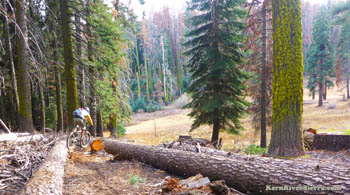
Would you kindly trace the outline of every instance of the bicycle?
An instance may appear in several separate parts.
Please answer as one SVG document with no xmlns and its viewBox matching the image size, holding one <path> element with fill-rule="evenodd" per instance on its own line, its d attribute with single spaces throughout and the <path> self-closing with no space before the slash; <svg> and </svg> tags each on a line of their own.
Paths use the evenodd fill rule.
<svg viewBox="0 0 350 195">
<path fill-rule="evenodd" d="M 85 127 L 81 127 L 77 124 L 73 129 L 72 131 L 67 138 L 66 145 L 67 143 L 67 148 L 70 149 L 74 148 L 74 146 L 78 145 L 83 148 L 87 147 L 89 144 L 90 139 L 91 135 L 90 132 L 85 130 L 86 129 Z"/>
</svg>

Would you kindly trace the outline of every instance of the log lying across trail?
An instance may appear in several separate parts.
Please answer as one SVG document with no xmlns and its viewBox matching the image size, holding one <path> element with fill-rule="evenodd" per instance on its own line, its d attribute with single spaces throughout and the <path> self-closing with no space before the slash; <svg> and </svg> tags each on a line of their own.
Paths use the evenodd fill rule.
<svg viewBox="0 0 350 195">
<path fill-rule="evenodd" d="M 62 194 L 64 169 L 65 164 L 67 157 L 67 150 L 66 146 L 65 139 L 57 142 L 48 155 L 42 164 L 37 171 L 31 178 L 27 183 L 22 190 L 20 194 L 22 195 L 43 194 Z"/>
<path fill-rule="evenodd" d="M 162 169 L 174 174 L 186 177 L 200 173 L 204 176 L 209 177 L 211 181 L 224 179 L 228 185 L 242 192 L 256 194 L 319 194 L 323 191 L 323 194 L 344 194 L 350 192 L 350 168 L 335 166 L 329 163 L 318 164 L 318 162 L 305 162 L 268 158 L 264 157 L 233 154 L 228 157 L 223 156 L 221 151 L 217 156 L 213 151 L 210 156 L 207 154 L 169 149 L 159 147 L 145 146 L 128 143 L 109 139 L 104 139 L 104 145 L 105 151 L 122 159 L 129 160 L 134 159 L 151 165 L 157 168 Z"/>
</svg>

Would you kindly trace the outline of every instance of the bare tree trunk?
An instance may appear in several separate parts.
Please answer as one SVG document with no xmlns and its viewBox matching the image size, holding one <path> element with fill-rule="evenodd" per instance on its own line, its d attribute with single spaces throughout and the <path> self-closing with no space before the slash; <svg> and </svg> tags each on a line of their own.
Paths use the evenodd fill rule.
<svg viewBox="0 0 350 195">
<path fill-rule="evenodd" d="M 350 178 L 346 170 L 342 167 L 338 166 L 334 166 L 330 163 L 321 165 L 317 162 L 311 162 L 305 163 L 298 161 L 267 158 L 263 158 L 259 156 L 249 156 L 229 153 L 227 157 L 213 154 L 209 155 L 207 154 L 169 149 L 159 147 L 145 146 L 122 142 L 109 139 L 104 139 L 104 148 L 106 152 L 125 160 L 137 160 L 151 165 L 156 168 L 159 168 L 180 176 L 188 177 L 199 173 L 213 180 L 217 180 L 224 179 L 229 186 L 248 194 L 286 194 L 286 191 L 270 190 L 270 187 L 282 186 L 339 186 L 339 191 L 335 189 L 327 191 L 307 190 L 308 189 L 294 190 L 289 190 L 287 194 L 318 194 L 322 192 L 329 194 L 344 194 L 350 191 Z"/>
<path fill-rule="evenodd" d="M 325 101 L 327 98 L 327 91 L 326 78 L 324 81 L 324 85 L 323 98 Z"/>
<path fill-rule="evenodd" d="M 96 108 L 97 104 L 96 93 L 94 83 L 94 79 L 90 79 L 90 90 L 91 94 L 90 101 L 91 102 L 90 109 L 90 115 L 92 120 L 94 124 L 92 128 L 91 129 L 92 132 L 90 133 L 94 136 L 96 136 Z M 91 26 L 87 18 L 87 21 L 86 26 L 88 37 L 88 41 L 87 45 L 88 49 L 88 59 L 91 64 L 95 63 L 94 62 L 93 48 L 94 40 L 92 35 Z M 89 71 L 92 76 L 96 76 L 95 74 L 96 72 L 94 67 L 92 66 L 90 66 Z M 88 0 L 87 3 L 88 8 L 86 14 L 88 18 L 90 15 L 89 8 L 91 5 L 91 0 Z"/>
<path fill-rule="evenodd" d="M 267 95 L 266 88 L 266 75 L 265 75 L 267 63 L 267 59 L 266 46 L 267 41 L 266 22 L 267 24 L 266 18 L 267 12 L 266 7 L 266 3 L 264 2 L 262 6 L 263 25 L 262 30 L 262 59 L 261 78 L 261 101 L 260 105 L 261 107 L 260 111 L 261 117 L 261 132 L 260 147 L 265 148 L 266 146 L 266 93 Z"/>
<path fill-rule="evenodd" d="M 96 135 L 99 137 L 103 137 L 103 125 L 102 114 L 100 109 L 97 109 L 97 113 L 96 128 Z"/>
<path fill-rule="evenodd" d="M 313 89 L 312 92 L 312 98 L 314 101 L 315 97 L 315 89 Z"/>
<path fill-rule="evenodd" d="M 80 105 L 80 107 L 86 107 L 85 90 L 85 74 L 84 67 L 82 64 L 83 59 L 82 52 L 82 42 L 81 37 L 82 35 L 81 30 L 82 26 L 81 21 L 79 14 L 78 13 L 75 17 L 75 23 L 77 36 L 78 35 L 76 47 L 77 57 L 79 61 L 79 64 L 78 69 L 80 73 L 79 87 L 80 93 L 79 99 Z"/>
<path fill-rule="evenodd" d="M 39 91 L 40 107 L 40 121 L 39 130 L 40 132 L 44 132 L 46 124 L 46 116 L 45 109 L 46 111 L 45 105 L 46 107 L 45 103 L 44 94 L 43 84 L 41 81 L 39 84 Z"/>
<path fill-rule="evenodd" d="M 25 0 L 16 0 L 16 21 L 19 28 L 17 32 L 17 77 L 18 89 L 19 103 L 18 120 L 19 130 L 22 132 L 34 132 L 33 122 L 32 117 L 32 107 L 30 83 L 30 68 L 28 56 L 27 28 L 27 23 L 26 12 L 27 8 Z"/>
<path fill-rule="evenodd" d="M 347 76 L 347 99 L 350 99 L 349 85 L 349 76 Z"/>
<path fill-rule="evenodd" d="M 9 69 L 11 77 L 12 85 L 12 92 L 14 97 L 15 105 L 15 111 L 18 112 L 19 104 L 19 97 L 18 97 L 16 76 L 14 63 L 13 60 L 13 55 L 10 37 L 9 30 L 8 18 L 7 15 L 3 15 L 4 19 L 4 28 L 5 42 L 5 46 L 7 53 L 7 54 L 9 61 Z M 5 12 L 7 9 L 7 1 L 5 0 L 3 0 L 3 6 Z"/>
<path fill-rule="evenodd" d="M 213 130 L 211 141 L 211 143 L 215 146 L 219 145 L 218 144 L 219 135 L 220 125 L 220 121 L 218 119 L 214 119 Z"/>
<path fill-rule="evenodd" d="M 318 107 L 322 107 L 323 103 L 323 84 L 320 80 L 319 83 L 319 100 Z"/>
</svg>

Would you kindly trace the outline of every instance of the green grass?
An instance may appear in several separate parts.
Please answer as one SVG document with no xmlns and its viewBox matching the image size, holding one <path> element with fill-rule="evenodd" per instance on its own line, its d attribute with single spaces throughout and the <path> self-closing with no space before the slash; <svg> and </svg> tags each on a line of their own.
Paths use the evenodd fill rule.
<svg viewBox="0 0 350 195">
<path fill-rule="evenodd" d="M 350 135 L 350 129 L 346 129 L 344 132 L 345 135 Z"/>
<path fill-rule="evenodd" d="M 244 152 L 247 154 L 257 155 L 262 154 L 266 154 L 268 150 L 267 148 L 262 148 L 254 144 L 252 144 L 248 146 L 244 149 Z"/>
<path fill-rule="evenodd" d="M 146 182 L 146 178 L 143 178 L 138 175 L 127 174 L 127 176 L 129 179 L 129 184 L 132 185 L 139 185 L 137 184 L 142 183 Z"/>
</svg>

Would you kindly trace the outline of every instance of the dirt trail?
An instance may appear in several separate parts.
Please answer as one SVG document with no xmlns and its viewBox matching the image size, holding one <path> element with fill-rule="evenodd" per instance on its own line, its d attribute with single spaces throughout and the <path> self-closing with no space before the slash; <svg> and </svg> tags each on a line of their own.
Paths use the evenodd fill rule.
<svg viewBox="0 0 350 195">
<path fill-rule="evenodd" d="M 111 161 L 112 157 L 104 152 L 100 152 L 96 154 L 90 154 L 83 151 L 76 150 L 70 152 L 65 168 L 64 185 L 63 194 L 85 195 L 92 194 L 131 194 L 161 194 L 161 185 L 155 185 L 161 183 L 168 174 L 163 171 L 155 169 L 147 165 L 138 162 L 122 161 Z"/>
</svg>

